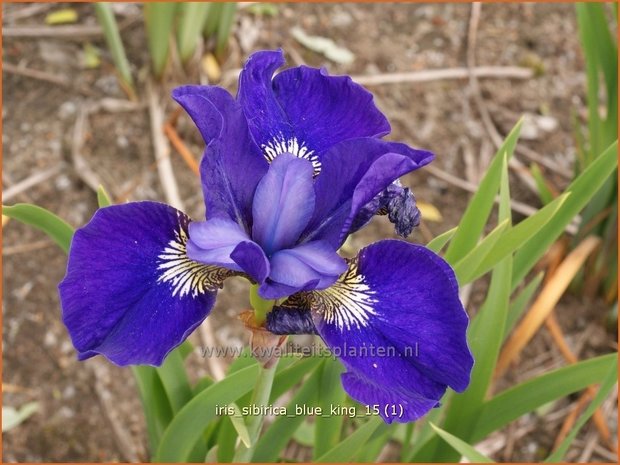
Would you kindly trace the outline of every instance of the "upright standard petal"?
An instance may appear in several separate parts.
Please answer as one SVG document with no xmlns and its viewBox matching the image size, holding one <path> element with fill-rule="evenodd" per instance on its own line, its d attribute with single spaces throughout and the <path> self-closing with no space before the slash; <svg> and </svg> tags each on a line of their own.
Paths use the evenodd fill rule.
<svg viewBox="0 0 620 465">
<path fill-rule="evenodd" d="M 315 207 L 315 197 L 313 185 L 313 171 L 312 166 L 308 161 L 297 158 L 289 154 L 283 154 L 272 163 L 266 175 L 262 178 L 257 187 L 252 207 L 253 219 L 252 237 L 263 249 L 269 257 L 278 250 L 289 248 L 293 246 L 308 223 Z"/>
<path fill-rule="evenodd" d="M 200 173 L 208 218 L 220 217 L 232 219 L 249 232 L 252 226 L 251 209 L 254 192 L 259 181 L 267 171 L 268 165 L 261 151 L 251 138 L 245 117 L 240 106 L 226 90 L 217 87 L 207 86 L 184 86 L 173 90 L 173 97 L 191 116 L 208 145 L 201 162 Z"/>
<path fill-rule="evenodd" d="M 335 247 L 339 247 L 345 240 L 360 210 L 394 181 L 404 174 L 424 166 L 432 161 L 434 156 L 431 152 L 415 149 L 401 143 L 388 142 L 370 138 L 363 138 L 343 142 L 331 148 L 322 160 L 322 170 L 315 183 L 316 205 L 312 218 L 302 236 L 303 241 L 326 240 Z"/>
<path fill-rule="evenodd" d="M 247 117 L 252 135 L 270 161 L 282 153 L 289 153 L 312 161 L 316 173 L 320 172 L 322 155 L 330 147 L 344 140 L 362 137 L 380 137 L 389 133 L 390 127 L 385 117 L 374 104 L 372 94 L 346 76 L 330 76 L 323 70 L 304 66 L 287 69 L 272 78 L 276 70 L 285 64 L 283 51 L 258 51 L 248 59 L 240 76 L 238 98 Z"/>
<path fill-rule="evenodd" d="M 66 275 L 59 288 L 64 321 L 81 360 L 101 353 L 117 365 L 139 364 L 160 365 L 168 352 L 180 344 L 204 319 L 212 308 L 217 290 L 229 272 L 218 267 L 206 266 L 187 258 L 186 249 L 189 218 L 181 212 L 167 205 L 154 202 L 138 202 L 99 209 L 90 222 L 75 233 L 71 247 Z"/>
<path fill-rule="evenodd" d="M 448 386 L 460 392 L 467 387 L 473 362 L 466 340 L 467 315 L 458 297 L 458 287 L 454 273 L 444 260 L 426 248 L 401 241 L 389 240 L 376 243 L 362 250 L 356 259 L 351 261 L 348 271 L 329 289 L 312 292 L 310 298 L 315 324 L 319 334 L 335 354 L 339 356 L 348 371 L 342 377 L 344 387 L 351 396 L 364 403 L 379 405 L 381 414 L 387 422 L 416 420 L 437 404 Z"/>
</svg>

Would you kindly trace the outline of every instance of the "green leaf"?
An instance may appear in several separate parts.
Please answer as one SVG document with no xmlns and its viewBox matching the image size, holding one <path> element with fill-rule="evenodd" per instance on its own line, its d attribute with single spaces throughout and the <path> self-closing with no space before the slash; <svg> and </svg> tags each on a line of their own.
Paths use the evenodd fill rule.
<svg viewBox="0 0 620 465">
<path fill-rule="evenodd" d="M 553 200 L 554 196 L 549 188 L 541 170 L 539 166 L 535 163 L 531 165 L 530 171 L 535 181 L 539 196 L 539 197 L 544 206 L 549 203 Z"/>
<path fill-rule="evenodd" d="M 223 406 L 234 401 L 252 389 L 258 374 L 258 366 L 252 366 L 236 372 L 198 394 L 178 412 L 162 436 L 154 462 L 184 462 L 190 454 L 194 446 L 209 423 L 216 418 L 216 405 Z"/>
<path fill-rule="evenodd" d="M 204 25 L 203 32 L 206 38 L 210 37 L 216 33 L 222 12 L 224 6 L 224 2 L 214 2 L 210 4 L 206 19 Z"/>
<path fill-rule="evenodd" d="M 588 54 L 597 53 L 596 60 L 600 67 L 605 81 L 608 97 L 612 94 L 616 94 L 616 100 L 615 104 L 617 105 L 617 94 L 614 93 L 617 89 L 617 69 L 618 65 L 617 48 L 610 30 L 604 9 L 604 5 L 600 3 L 590 3 L 582 5 L 585 7 L 590 25 L 589 32 L 593 35 L 592 40 L 596 45 Z"/>
<path fill-rule="evenodd" d="M 407 462 L 406 458 L 409 451 L 407 447 L 411 442 L 416 425 L 413 421 L 403 425 L 405 427 L 404 436 L 400 453 L 400 462 Z"/>
<path fill-rule="evenodd" d="M 504 331 L 504 341 L 515 325 L 531 300 L 533 295 L 538 289 L 544 276 L 544 272 L 539 272 L 513 300 L 510 305 Z"/>
<path fill-rule="evenodd" d="M 387 428 L 381 417 L 373 415 L 370 419 L 332 449 L 313 462 L 320 463 L 330 462 L 335 463 L 344 463 L 349 461 L 366 443 L 373 434 L 380 428 Z"/>
<path fill-rule="evenodd" d="M 277 416 L 275 421 L 264 433 L 257 443 L 252 461 L 265 463 L 276 462 L 280 453 L 286 446 L 296 430 L 302 424 L 306 417 L 302 415 L 295 414 L 295 406 L 311 406 L 316 405 L 319 388 L 319 377 L 321 373 L 321 366 L 315 368 L 309 377 L 295 394 L 287 406 L 287 415 Z"/>
<path fill-rule="evenodd" d="M 245 347 L 240 355 L 235 359 L 232 362 L 228 368 L 228 372 L 227 375 L 230 375 L 237 371 L 250 366 L 256 366 L 258 365 L 255 359 L 252 357 L 251 352 L 249 347 Z M 280 368 L 281 364 L 277 367 Z"/>
<path fill-rule="evenodd" d="M 442 233 L 436 237 L 431 240 L 426 246 L 428 248 L 438 254 L 444 246 L 451 240 L 455 233 L 458 227 L 455 227 Z"/>
<path fill-rule="evenodd" d="M 314 424 L 309 421 L 308 417 L 306 417 L 299 427 L 296 429 L 292 439 L 297 443 L 303 446 L 307 447 L 312 448 L 314 444 L 314 440 L 315 432 Z"/>
<path fill-rule="evenodd" d="M 99 208 L 103 208 L 112 205 L 112 201 L 109 195 L 105 189 L 101 184 L 97 189 L 97 196 L 98 204 Z"/>
<path fill-rule="evenodd" d="M 121 38 L 116 20 L 109 4 L 99 2 L 94 4 L 96 15 L 103 30 L 106 41 L 111 53 L 118 72 L 123 82 L 129 89 L 133 90 L 134 85 L 129 63 L 127 59 L 123 43 Z"/>
<path fill-rule="evenodd" d="M 270 403 L 274 403 L 278 398 L 290 390 L 294 386 L 301 381 L 304 376 L 313 370 L 324 361 L 324 358 L 316 356 L 311 357 L 304 357 L 296 360 L 296 357 L 290 357 L 295 361 L 287 367 L 276 373 L 273 386 L 270 397 Z"/>
<path fill-rule="evenodd" d="M 563 461 L 564 456 L 580 430 L 607 397 L 618 381 L 618 372 L 617 365 L 614 364 L 603 381 L 597 394 L 588 407 L 576 422 L 570 432 L 554 452 L 544 462 L 559 462 Z"/>
<path fill-rule="evenodd" d="M 583 49 L 585 55 L 587 82 L 588 124 L 588 128 L 590 144 L 590 151 L 585 162 L 585 167 L 592 161 L 593 155 L 599 153 L 602 148 L 600 145 L 601 141 L 601 124 L 598 107 L 599 105 L 599 76 L 596 38 L 593 30 L 587 5 L 583 3 L 576 3 L 576 9 L 578 26 Z"/>
<path fill-rule="evenodd" d="M 371 436 L 367 442 L 354 458 L 354 462 L 371 463 L 376 462 L 380 454 L 392 437 L 395 431 L 396 424 L 392 424 L 378 429 Z"/>
<path fill-rule="evenodd" d="M 54 214 L 45 209 L 34 205 L 21 203 L 11 206 L 2 206 L 2 214 L 26 224 L 33 226 L 46 234 L 60 246 L 65 253 L 68 253 L 73 235 L 74 231 L 72 227 L 67 223 Z"/>
<path fill-rule="evenodd" d="M 181 59 L 184 62 L 190 59 L 194 52 L 198 42 L 202 36 L 201 32 L 210 7 L 209 3 L 203 2 L 186 2 L 182 4 L 181 17 L 178 28 L 178 46 Z"/>
<path fill-rule="evenodd" d="M 153 69 L 156 76 L 161 77 L 165 68 L 168 59 L 170 39 L 176 14 L 176 4 L 169 2 L 150 2 L 144 4 L 144 17 L 146 28 L 147 36 Z"/>
<path fill-rule="evenodd" d="M 617 140 L 585 169 L 576 180 L 571 183 L 565 192 L 572 194 L 564 202 L 551 220 L 544 226 L 525 244 L 515 253 L 512 281 L 512 289 L 522 282 L 527 274 L 549 248 L 552 243 L 561 235 L 565 227 L 583 208 L 617 167 Z"/>
<path fill-rule="evenodd" d="M 459 438 L 443 430 L 432 423 L 430 423 L 431 426 L 437 433 L 440 436 L 458 452 L 463 456 L 468 459 L 469 462 L 476 463 L 494 463 L 494 461 L 477 451 L 475 448 Z"/>
<path fill-rule="evenodd" d="M 162 434 L 172 418 L 172 409 L 169 402 L 156 369 L 150 366 L 134 366 L 132 369 L 139 391 L 146 422 L 151 456 L 155 454 Z"/>
<path fill-rule="evenodd" d="M 205 376 L 199 380 L 196 384 L 193 389 L 193 396 L 197 395 L 199 393 L 205 389 L 211 386 L 215 383 L 214 379 L 208 376 Z"/>
<path fill-rule="evenodd" d="M 474 271 L 479 265 L 489 254 L 498 241 L 503 238 L 510 225 L 510 220 L 506 219 L 499 224 L 474 248 L 463 258 L 453 265 L 454 272 L 460 285 L 466 284 L 472 281 L 471 277 Z M 496 264 L 500 259 L 495 261 Z"/>
<path fill-rule="evenodd" d="M 478 422 L 471 436 L 470 441 L 475 442 L 481 440 L 492 432 L 500 429 L 525 414 L 533 411 L 545 404 L 581 390 L 593 384 L 601 383 L 612 368 L 617 365 L 617 353 L 597 357 L 555 370 L 522 383 L 498 394 L 483 404 Z"/>
<path fill-rule="evenodd" d="M 445 256 L 446 260 L 450 263 L 455 263 L 462 258 L 476 246 L 478 239 L 482 233 L 489 217 L 500 183 L 500 176 L 504 155 L 507 159 L 512 156 L 520 131 L 522 123 L 522 118 L 507 136 L 503 144 L 498 150 L 478 188 L 468 205 L 467 209 L 463 215 Z"/>
<path fill-rule="evenodd" d="M 344 370 L 342 365 L 339 361 L 332 359 L 327 359 L 324 363 L 320 377 L 318 400 L 318 404 L 324 412 L 329 412 L 332 405 L 343 405 L 346 396 L 341 384 L 341 374 Z M 323 455 L 332 448 L 339 442 L 343 423 L 344 417 L 340 415 L 332 416 L 317 416 L 315 423 L 315 440 L 313 452 L 313 458 L 315 459 Z"/>
<path fill-rule="evenodd" d="M 470 385 L 464 393 L 454 396 L 449 408 L 444 425 L 445 430 L 466 441 L 470 440 L 471 428 L 478 416 L 492 378 L 503 339 L 503 334 L 509 305 L 510 291 L 506 283 L 511 281 L 512 265 L 512 256 L 508 255 L 499 262 L 493 270 L 491 281 L 486 299 L 475 319 L 469 331 L 469 344 L 475 363 L 472 371 Z M 500 173 L 500 194 L 498 222 L 510 222 L 511 213 L 509 184 L 508 179 L 508 159 L 506 153 L 502 157 L 502 166 Z M 452 461 L 455 455 L 441 446 L 440 442 L 436 442 L 436 455 L 432 459 L 443 462 Z"/>
<path fill-rule="evenodd" d="M 187 339 L 185 341 L 178 346 L 178 350 L 183 360 L 186 360 L 189 355 L 194 351 L 194 347 L 192 343 Z"/>
<path fill-rule="evenodd" d="M 251 446 L 251 442 L 248 430 L 243 419 L 241 409 L 234 403 L 229 404 L 234 408 L 235 414 L 230 416 L 230 420 L 233 426 L 236 431 L 238 436 L 243 444 L 248 448 Z"/>
<path fill-rule="evenodd" d="M 182 355 L 177 348 L 168 354 L 161 367 L 156 369 L 160 378 L 174 414 L 176 414 L 192 397 L 192 391 L 187 376 Z"/>
<path fill-rule="evenodd" d="M 216 50 L 216 54 L 221 57 L 227 46 L 233 23 L 234 23 L 237 6 L 237 2 L 226 2 L 222 4 L 222 9 L 220 13 L 219 23 L 217 29 Z"/>
<path fill-rule="evenodd" d="M 543 226 L 550 222 L 560 210 L 562 206 L 571 194 L 567 193 L 558 197 L 537 212 L 506 231 L 499 240 L 494 243 L 491 250 L 483 257 L 477 265 L 465 270 L 462 283 L 466 283 L 474 281 L 482 276 L 492 269 L 495 264 L 505 257 L 520 249 L 523 245 L 528 243 L 540 230 Z M 472 266 L 476 263 L 472 261 Z"/>
<path fill-rule="evenodd" d="M 233 460 L 237 438 L 237 433 L 235 428 L 232 423 L 231 418 L 227 416 L 222 418 L 222 422 L 217 435 L 217 462 L 221 463 L 230 462 Z"/>
</svg>

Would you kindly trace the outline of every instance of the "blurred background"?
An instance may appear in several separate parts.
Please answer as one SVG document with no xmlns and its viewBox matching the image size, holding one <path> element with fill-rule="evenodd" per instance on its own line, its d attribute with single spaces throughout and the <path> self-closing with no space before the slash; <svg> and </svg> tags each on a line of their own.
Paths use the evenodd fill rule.
<svg viewBox="0 0 620 465">
<path fill-rule="evenodd" d="M 457 224 L 470 196 L 502 139 L 523 115 L 523 129 L 511 175 L 515 219 L 523 218 L 548 202 L 617 137 L 617 87 L 616 11 L 600 5 L 587 9 L 570 4 L 302 4 L 231 3 L 2 4 L 3 43 L 3 204 L 29 202 L 48 208 L 77 228 L 87 222 L 97 207 L 96 187 L 103 185 L 115 202 L 150 199 L 172 203 L 199 220 L 205 213 L 196 169 L 204 145 L 193 124 L 170 98 L 170 90 L 179 84 L 219 84 L 234 93 L 240 67 L 251 51 L 283 47 L 290 65 L 326 66 L 332 74 L 349 74 L 369 89 L 394 128 L 388 138 L 433 151 L 438 156 L 432 167 L 403 178 L 420 202 L 424 221 L 408 240 L 424 243 Z M 4 461 L 146 461 L 146 438 L 139 400 L 131 373 L 96 358 L 79 363 L 61 320 L 56 287 L 63 275 L 67 258 L 53 242 L 38 231 L 3 217 L 3 377 Z M 556 265 L 587 234 L 600 235 L 602 245 L 555 308 L 556 326 L 543 326 L 495 387 L 501 389 L 567 363 L 566 346 L 578 360 L 617 350 L 617 205 L 615 180 L 602 191 L 550 253 L 540 268 Z M 485 441 L 479 449 L 500 461 L 535 461 L 547 455 L 580 403 L 577 396 L 556 402 L 522 418 Z M 245 346 L 248 338 L 235 315 L 248 306 L 246 282 L 229 280 L 206 326 L 192 336 L 197 345 Z M 616 436 L 616 396 L 603 404 L 599 421 L 584 428 L 565 459 L 572 461 L 615 461 L 608 439 Z M 351 239 L 354 249 L 395 234 L 386 218 L 380 217 Z M 485 294 L 486 279 L 462 291 L 469 312 L 475 313 Z M 208 361 L 195 354 L 189 359 L 196 376 L 224 369 L 227 360 Z M 286 452 L 293 461 L 307 458 L 301 437 Z M 381 454 L 383 460 L 396 460 L 397 445 Z"/>
</svg>

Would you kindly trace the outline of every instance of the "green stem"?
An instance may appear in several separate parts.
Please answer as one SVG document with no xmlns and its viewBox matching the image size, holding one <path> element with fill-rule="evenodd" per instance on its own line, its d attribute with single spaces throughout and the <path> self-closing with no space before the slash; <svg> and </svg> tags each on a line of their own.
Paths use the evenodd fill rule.
<svg viewBox="0 0 620 465">
<path fill-rule="evenodd" d="M 255 322 L 257 325 L 261 325 L 265 322 L 267 313 L 272 310 L 275 303 L 275 300 L 266 300 L 260 297 L 258 293 L 258 285 L 252 285 L 250 289 L 250 302 L 254 310 L 255 314 Z"/>
<path fill-rule="evenodd" d="M 250 447 L 246 447 L 243 443 L 240 443 L 232 461 L 234 463 L 247 463 L 251 461 L 256 445 L 264 418 L 264 414 L 260 414 L 249 417 L 247 428 L 250 441 Z M 257 380 L 250 405 L 265 406 L 268 404 L 271 392 L 274 377 L 279 359 L 276 359 L 274 364 L 268 369 L 261 367 Z"/>
</svg>

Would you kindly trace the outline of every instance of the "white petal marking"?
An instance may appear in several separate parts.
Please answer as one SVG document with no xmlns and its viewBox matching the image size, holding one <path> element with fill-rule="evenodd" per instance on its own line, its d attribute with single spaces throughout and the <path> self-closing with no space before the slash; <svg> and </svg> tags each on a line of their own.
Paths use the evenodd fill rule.
<svg viewBox="0 0 620 465">
<path fill-rule="evenodd" d="M 224 279 L 230 274 L 228 270 L 218 267 L 206 265 L 193 261 L 187 256 L 186 247 L 188 237 L 180 217 L 180 226 L 175 232 L 175 238 L 170 241 L 158 257 L 158 268 L 161 272 L 156 283 L 167 283 L 170 287 L 173 297 L 190 295 L 194 298 L 201 294 L 220 288 Z"/>
<path fill-rule="evenodd" d="M 313 306 L 323 317 L 326 323 L 336 325 L 341 331 L 345 329 L 350 330 L 353 326 L 357 328 L 366 327 L 371 316 L 377 314 L 373 306 L 378 300 L 373 296 L 377 293 L 371 289 L 365 281 L 365 277 L 358 273 L 358 263 L 355 259 L 350 262 L 348 271 L 344 274 L 328 289 L 312 293 L 313 301 Z"/>
<path fill-rule="evenodd" d="M 270 164 L 279 154 L 288 153 L 300 158 L 309 160 L 313 166 L 315 176 L 319 174 L 321 170 L 321 163 L 317 155 L 314 154 L 314 150 L 310 150 L 303 142 L 300 143 L 297 137 L 287 138 L 281 133 L 280 134 L 267 143 L 261 145 L 265 157 Z"/>
</svg>

